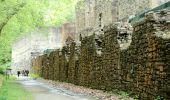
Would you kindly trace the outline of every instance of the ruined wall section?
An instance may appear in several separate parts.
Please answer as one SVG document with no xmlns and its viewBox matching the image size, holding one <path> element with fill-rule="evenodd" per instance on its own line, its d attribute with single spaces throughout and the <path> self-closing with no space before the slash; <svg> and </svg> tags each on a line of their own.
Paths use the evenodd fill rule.
<svg viewBox="0 0 170 100">
<path fill-rule="evenodd" d="M 96 4 L 95 9 L 95 27 L 94 25 L 95 29 L 93 30 L 98 31 L 103 31 L 104 26 L 106 26 L 112 23 L 117 21 L 117 18 L 118 14 L 117 16 L 118 12 L 117 14 L 118 8 L 118 4 L 117 0 L 96 0 L 95 3 Z"/>
<path fill-rule="evenodd" d="M 94 27 L 95 21 L 95 7 L 96 3 L 95 5 L 95 0 L 84 0 L 85 4 L 85 29 L 89 29 Z"/>
<path fill-rule="evenodd" d="M 85 29 L 85 2 L 84 1 L 80 1 L 77 3 L 76 10 L 76 33 L 78 33 Z M 79 38 L 79 35 L 77 35 L 76 38 Z"/>
<path fill-rule="evenodd" d="M 93 65 L 93 61 L 94 47 L 94 40 L 93 36 L 94 38 L 93 34 L 92 36 L 84 38 L 81 42 L 80 51 L 80 57 L 79 61 L 80 59 L 79 71 L 78 71 L 80 76 L 79 76 L 78 80 L 79 78 L 79 84 L 85 86 L 89 86 L 90 84 L 90 75 L 91 69 Z"/>
<path fill-rule="evenodd" d="M 68 69 L 68 82 L 73 83 L 75 83 L 75 79 L 76 75 L 75 77 L 76 73 L 76 53 L 75 55 L 76 49 L 75 51 L 76 47 L 75 48 L 76 44 L 74 42 L 68 45 L 70 46 L 68 47 L 69 49 L 68 48 L 70 55 L 69 56 Z"/>
<path fill-rule="evenodd" d="M 152 0 L 127 0 L 129 1 L 125 0 L 119 0 L 118 3 L 119 1 L 118 5 L 118 9 L 119 15 L 118 13 L 118 18 L 121 22 L 121 20 L 126 21 L 127 21 L 130 16 L 135 16 L 135 14 L 138 14 L 145 11 L 150 9 L 151 7 L 150 5 Z"/>
<path fill-rule="evenodd" d="M 46 53 L 44 56 L 43 54 L 42 63 L 42 75 L 45 79 L 49 79 L 49 62 L 48 55 Z"/>
<path fill-rule="evenodd" d="M 126 50 L 121 51 L 121 63 L 122 71 L 123 75 L 122 76 L 123 84 L 125 84 L 125 89 L 129 90 L 134 91 L 139 94 L 140 98 L 144 100 L 147 99 L 152 100 L 158 96 L 158 95 L 164 97 L 168 99 L 170 94 L 169 89 L 169 85 L 170 87 L 169 81 L 166 79 L 169 79 L 169 70 L 168 66 L 169 58 L 169 44 L 170 40 L 169 35 L 169 18 L 170 14 L 169 13 L 165 11 L 161 11 L 160 13 L 150 13 L 146 16 L 144 21 L 136 24 L 135 26 L 134 24 L 134 33 L 132 37 L 132 42 L 128 49 Z"/>
<path fill-rule="evenodd" d="M 36 74 L 40 76 L 42 76 L 42 56 L 38 56 L 37 58 L 32 59 L 32 66 L 31 70 L 32 68 L 31 73 L 32 73 Z"/>
<path fill-rule="evenodd" d="M 54 60 L 55 54 L 54 56 L 54 51 L 50 53 L 49 58 L 49 80 L 54 80 L 54 72 L 55 74 L 54 69 Z"/>
<path fill-rule="evenodd" d="M 100 34 L 103 33 L 103 27 L 108 25 L 112 23 L 117 21 L 118 17 L 118 0 L 83 0 L 78 3 L 76 9 L 76 25 L 77 35 L 80 35 L 81 33 L 82 37 L 84 37 L 93 35 L 93 33 L 89 32 L 87 32 L 89 30 L 92 31 L 96 32 L 96 34 Z M 78 39 L 79 36 L 77 36 Z M 87 31 L 85 32 L 83 31 Z"/>
<path fill-rule="evenodd" d="M 66 23 L 62 25 L 62 41 L 63 45 L 61 46 L 63 46 L 67 38 L 70 37 L 74 39 L 77 37 L 75 37 L 76 35 L 76 27 L 74 22 L 69 22 L 71 23 Z"/>
<path fill-rule="evenodd" d="M 106 90 L 110 90 L 114 88 L 117 89 L 121 88 L 120 87 L 121 82 L 120 81 L 120 64 L 119 66 L 120 53 L 119 55 L 120 50 L 119 45 L 117 39 L 117 29 L 116 25 L 114 26 L 115 25 L 110 25 L 104 28 L 104 37 L 103 42 L 104 40 L 102 52 L 103 58 L 103 69 L 104 69 L 103 73 L 105 82 L 104 81 L 106 88 Z"/>
<path fill-rule="evenodd" d="M 54 61 L 53 63 L 54 71 L 54 80 L 59 80 L 60 78 L 60 74 L 59 76 L 60 70 L 60 64 L 59 66 L 60 62 L 60 58 L 59 53 L 60 55 L 60 50 L 58 48 L 55 52 L 54 50 L 54 59 L 53 57 Z"/>
<path fill-rule="evenodd" d="M 151 12 L 146 15 L 145 20 L 137 23 L 133 25 L 133 29 L 132 40 L 129 46 L 123 49 L 120 44 L 126 43 L 124 42 L 118 42 L 122 39 L 126 38 L 126 34 L 130 31 L 125 28 L 121 28 L 116 23 L 115 25 L 111 24 L 104 28 L 104 35 L 92 35 L 81 39 L 81 45 L 78 46 L 73 42 L 68 45 L 63 47 L 61 51 L 55 51 L 55 57 L 56 61 L 53 62 L 55 65 L 54 69 L 58 70 L 56 75 L 59 75 L 59 81 L 71 82 L 75 84 L 89 87 L 99 89 L 110 91 L 116 89 L 128 91 L 129 90 L 139 95 L 139 99 L 144 100 L 153 100 L 159 96 L 161 96 L 168 100 L 170 97 L 170 70 L 169 66 L 170 60 L 170 34 L 169 36 L 170 24 L 169 22 L 170 18 L 170 14 L 168 10 L 164 10 L 155 14 Z M 48 59 L 47 55 L 43 55 L 42 63 L 43 73 L 43 78 L 49 79 L 49 72 Z"/>
<path fill-rule="evenodd" d="M 59 62 L 60 60 L 59 65 L 59 70 L 60 68 L 59 75 L 60 79 L 58 80 L 63 81 L 67 81 L 68 75 L 68 61 L 66 57 L 67 57 L 67 50 L 65 46 L 64 46 L 61 51 L 59 56 L 60 56 Z"/>
</svg>

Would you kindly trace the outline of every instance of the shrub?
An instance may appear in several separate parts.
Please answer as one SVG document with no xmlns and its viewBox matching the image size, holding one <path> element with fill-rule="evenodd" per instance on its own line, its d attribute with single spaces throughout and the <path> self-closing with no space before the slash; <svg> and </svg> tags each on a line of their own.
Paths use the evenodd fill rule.
<svg viewBox="0 0 170 100">
<path fill-rule="evenodd" d="M 40 78 L 40 76 L 36 74 L 31 74 L 31 77 L 34 79 Z"/>
<path fill-rule="evenodd" d="M 4 67 L 0 67 L 0 74 L 4 74 L 5 67 L 4 69 Z"/>
<path fill-rule="evenodd" d="M 165 100 L 162 96 L 158 96 L 154 99 L 157 100 Z"/>
</svg>

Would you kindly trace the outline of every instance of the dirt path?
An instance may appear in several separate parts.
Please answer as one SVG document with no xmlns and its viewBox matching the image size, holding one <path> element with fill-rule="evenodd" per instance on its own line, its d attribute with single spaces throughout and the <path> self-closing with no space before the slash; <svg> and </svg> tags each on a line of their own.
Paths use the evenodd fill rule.
<svg viewBox="0 0 170 100">
<path fill-rule="evenodd" d="M 41 82 L 35 81 L 37 80 L 32 80 L 31 78 L 23 77 L 22 76 L 18 78 L 17 81 L 19 84 L 23 85 L 24 88 L 29 91 L 33 94 L 34 100 L 98 100 L 91 97 L 86 96 L 82 94 L 78 94 L 74 93 L 71 91 L 66 90 L 61 88 L 54 88 L 47 85 Z"/>
</svg>

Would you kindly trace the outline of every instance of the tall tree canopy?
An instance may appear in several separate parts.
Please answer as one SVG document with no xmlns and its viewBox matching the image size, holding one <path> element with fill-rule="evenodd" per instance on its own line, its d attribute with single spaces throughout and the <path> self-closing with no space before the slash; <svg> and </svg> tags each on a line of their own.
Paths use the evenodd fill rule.
<svg viewBox="0 0 170 100">
<path fill-rule="evenodd" d="M 74 18 L 75 10 L 75 6 L 78 0 L 0 0 L 0 65 L 5 63 L 10 62 L 11 58 L 11 48 L 12 44 L 16 41 L 16 39 L 34 30 L 39 27 L 45 27 L 43 28 L 50 26 L 58 26 L 67 21 L 73 20 Z"/>
</svg>

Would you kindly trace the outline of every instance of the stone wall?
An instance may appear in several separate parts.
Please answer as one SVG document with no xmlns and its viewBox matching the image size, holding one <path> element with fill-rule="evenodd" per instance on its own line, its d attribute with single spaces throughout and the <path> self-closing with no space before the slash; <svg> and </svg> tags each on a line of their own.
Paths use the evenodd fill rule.
<svg viewBox="0 0 170 100">
<path fill-rule="evenodd" d="M 31 72 L 36 74 L 40 76 L 42 76 L 42 57 L 44 56 L 38 56 L 35 60 L 35 57 L 32 61 L 32 67 L 34 68 L 31 68 L 35 70 L 31 70 Z"/>
<path fill-rule="evenodd" d="M 71 22 L 70 23 L 66 23 L 62 25 L 62 32 L 63 38 L 62 43 L 64 44 L 67 38 L 68 37 L 72 37 L 74 40 L 76 35 L 76 30 L 75 23 Z"/>
<path fill-rule="evenodd" d="M 54 56 L 55 58 L 54 52 L 51 52 L 49 56 L 49 67 L 50 65 L 49 70 L 49 75 L 48 73 L 49 77 L 47 77 L 51 80 L 54 80 L 54 72 L 55 74 L 54 69 Z"/>
<path fill-rule="evenodd" d="M 102 34 L 104 26 L 107 26 L 112 23 L 119 21 L 127 22 L 131 19 L 135 17 L 137 15 L 142 14 L 142 13 L 160 5 L 164 3 L 168 2 L 168 0 L 83 0 L 79 2 L 78 3 L 76 7 L 76 34 L 76 40 L 79 40 L 79 35 L 81 34 L 82 37 L 84 37 L 92 35 L 92 33 L 90 32 L 85 32 L 88 30 L 95 32 L 98 34 Z"/>
<path fill-rule="evenodd" d="M 127 91 L 131 91 L 139 95 L 139 100 L 153 100 L 159 96 L 161 96 L 168 100 L 170 97 L 170 70 L 169 65 L 170 61 L 169 56 L 170 58 L 170 22 L 169 24 L 170 16 L 170 11 L 164 10 L 157 13 L 150 12 L 146 15 L 144 20 L 133 25 L 133 33 L 131 30 L 132 27 L 128 26 L 125 24 L 120 25 L 120 23 L 108 25 L 103 30 L 104 34 L 96 35 L 94 31 L 90 31 L 94 34 L 93 35 L 81 38 L 81 44 L 78 44 L 73 41 L 68 44 L 60 50 L 56 50 L 49 55 L 43 55 L 43 58 L 39 57 L 33 61 L 33 67 L 38 65 L 42 70 L 42 74 L 44 78 L 49 79 L 62 81 L 93 88 L 105 90 L 110 91 L 116 89 Z M 121 48 L 128 42 L 130 45 L 125 48 Z M 37 63 L 38 59 L 42 59 L 42 68 L 41 63 Z M 51 69 L 55 69 L 53 73 Z M 133 39 L 130 42 L 129 39 Z M 131 38 L 128 37 L 131 36 Z"/>
<path fill-rule="evenodd" d="M 118 20 L 121 21 L 128 21 L 128 19 L 133 17 L 146 11 L 161 5 L 162 4 L 166 3 L 167 2 L 169 1 L 167 0 L 127 0 L 129 1 L 125 0 L 119 0 L 118 3 L 118 7 L 117 5 L 118 9 Z"/>
<path fill-rule="evenodd" d="M 69 50 L 68 53 L 69 51 L 69 56 L 68 60 L 69 59 L 68 64 L 69 68 L 68 66 L 68 82 L 75 83 L 75 80 L 76 76 L 75 78 L 76 72 L 76 56 L 75 51 L 76 53 L 75 48 L 76 44 L 74 42 L 72 43 L 68 46 Z"/>
<path fill-rule="evenodd" d="M 76 10 L 76 33 L 78 33 L 85 29 L 85 1 L 80 1 L 77 3 Z M 78 38 L 79 38 L 79 34 L 78 36 L 75 37 Z"/>
<path fill-rule="evenodd" d="M 151 5 L 150 5 L 152 0 L 127 0 L 129 1 L 125 0 L 120 0 L 119 2 L 119 6 L 118 7 L 119 11 L 117 12 L 119 12 L 118 16 L 119 20 L 124 20 L 124 21 L 128 20 L 129 16 L 135 16 L 135 14 L 138 14 L 148 10 L 151 9 Z"/>
<path fill-rule="evenodd" d="M 121 51 L 121 63 L 120 63 L 123 70 L 122 69 L 123 76 L 123 80 L 126 85 L 126 88 L 136 92 L 141 95 L 142 99 L 146 100 L 146 99 L 150 100 L 151 99 L 153 100 L 158 94 L 165 97 L 168 97 L 170 92 L 169 91 L 169 85 L 170 85 L 167 79 L 169 79 L 169 69 L 168 65 L 169 59 L 169 41 L 170 43 L 169 34 L 169 25 L 170 25 L 168 21 L 169 20 L 168 16 L 170 16 L 169 12 L 166 12 L 162 11 L 159 13 L 150 13 L 146 16 L 146 20 L 135 25 L 134 26 L 134 34 L 133 35 L 131 44 L 128 49 Z M 166 20 L 162 17 L 165 16 Z"/>
<path fill-rule="evenodd" d="M 103 27 L 108 25 L 114 22 L 117 22 L 118 16 L 118 0 L 96 0 L 95 13 L 95 30 L 101 30 L 102 32 Z"/>
<path fill-rule="evenodd" d="M 81 32 L 88 29 L 89 30 L 99 31 L 103 31 L 103 27 L 108 25 L 112 23 L 117 21 L 118 17 L 118 9 L 117 4 L 118 6 L 118 0 L 87 0 L 83 0 L 78 3 L 76 9 L 76 27 L 77 33 L 81 33 L 81 34 L 83 37 L 93 35 L 89 33 L 83 33 Z"/>
</svg>

